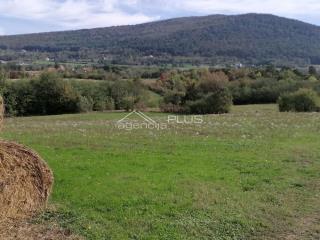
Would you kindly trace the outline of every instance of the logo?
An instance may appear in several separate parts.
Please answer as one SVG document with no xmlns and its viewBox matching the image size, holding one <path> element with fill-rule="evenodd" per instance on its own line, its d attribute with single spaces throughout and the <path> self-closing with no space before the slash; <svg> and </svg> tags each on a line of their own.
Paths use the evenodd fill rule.
<svg viewBox="0 0 320 240">
<path fill-rule="evenodd" d="M 141 129 L 159 130 L 163 130 L 167 129 L 170 124 L 172 125 L 177 124 L 191 125 L 192 124 L 196 125 L 203 124 L 204 122 L 203 117 L 199 115 L 193 116 L 172 115 L 168 115 L 167 118 L 166 122 L 158 122 L 151 118 L 145 114 L 139 111 L 134 110 L 121 119 L 116 123 L 116 127 L 121 130 L 127 130 L 129 131 Z"/>
<path fill-rule="evenodd" d="M 165 123 L 159 123 L 154 120 L 145 114 L 139 111 L 134 110 L 134 111 L 128 114 L 123 118 L 116 123 L 118 129 L 128 130 L 128 131 L 146 128 L 146 129 L 155 130 L 163 130 L 167 128 L 167 124 Z M 132 120 L 131 117 L 135 115 L 139 117 L 140 121 L 136 120 Z"/>
<path fill-rule="evenodd" d="M 185 116 L 169 115 L 167 120 L 170 125 L 170 123 L 177 124 L 200 124 L 204 123 L 203 117 L 199 115 L 191 116 Z"/>
</svg>

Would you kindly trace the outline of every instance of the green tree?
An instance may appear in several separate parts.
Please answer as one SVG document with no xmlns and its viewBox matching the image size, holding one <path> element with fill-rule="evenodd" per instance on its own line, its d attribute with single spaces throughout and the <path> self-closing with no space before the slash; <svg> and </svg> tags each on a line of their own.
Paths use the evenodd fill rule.
<svg viewBox="0 0 320 240">
<path fill-rule="evenodd" d="M 312 112 L 319 111 L 320 109 L 320 98 L 318 94 L 314 91 L 310 89 L 300 89 L 294 93 L 284 94 L 279 98 L 278 102 L 279 106 L 279 110 L 282 112 L 287 112 L 291 111 L 298 112 Z"/>
<path fill-rule="evenodd" d="M 33 114 L 50 115 L 55 114 L 70 113 L 79 112 L 78 104 L 80 95 L 72 86 L 69 82 L 60 79 L 58 75 L 51 73 L 43 73 L 38 80 L 32 80 L 31 84 L 34 91 L 33 108 Z"/>
</svg>

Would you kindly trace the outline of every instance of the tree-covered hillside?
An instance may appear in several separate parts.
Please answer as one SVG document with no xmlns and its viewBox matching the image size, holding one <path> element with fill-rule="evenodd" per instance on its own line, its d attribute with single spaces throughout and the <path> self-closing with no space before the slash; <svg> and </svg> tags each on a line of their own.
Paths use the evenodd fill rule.
<svg viewBox="0 0 320 240">
<path fill-rule="evenodd" d="M 215 15 L 203 17 L 188 17 L 131 26 L 126 26 L 59 32 L 0 37 L 0 59 L 6 60 L 25 59 L 40 59 L 46 56 L 60 61 L 73 60 L 95 60 L 116 61 L 124 63 L 155 63 L 163 61 L 172 62 L 185 62 L 233 63 L 238 62 L 259 64 L 271 62 L 278 63 L 310 64 L 320 64 L 320 27 L 298 21 L 265 14 L 247 14 L 230 16 L 222 15 Z"/>
</svg>

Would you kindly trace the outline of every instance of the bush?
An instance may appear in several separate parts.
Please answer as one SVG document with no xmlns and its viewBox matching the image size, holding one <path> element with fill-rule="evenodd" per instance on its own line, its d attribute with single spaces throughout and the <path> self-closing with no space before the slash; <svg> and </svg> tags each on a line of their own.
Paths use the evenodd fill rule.
<svg viewBox="0 0 320 240">
<path fill-rule="evenodd" d="M 183 112 L 182 109 L 183 108 L 179 105 L 177 105 L 170 103 L 161 103 L 160 106 L 161 111 L 167 113 L 176 113 Z"/>
<path fill-rule="evenodd" d="M 320 111 L 320 98 L 316 92 L 310 89 L 301 89 L 296 92 L 282 95 L 279 99 L 278 101 L 279 109 L 281 112 L 287 112 L 291 111 L 296 112 L 313 112 Z"/>
<path fill-rule="evenodd" d="M 79 99 L 78 106 L 79 112 L 89 112 L 93 110 L 93 102 L 92 98 L 83 96 L 80 96 Z"/>
<path fill-rule="evenodd" d="M 6 84 L 3 90 L 3 94 L 6 104 L 6 113 L 9 115 L 16 115 L 20 116 L 31 115 L 46 115 L 70 113 L 74 113 L 79 112 L 79 101 L 81 101 L 79 93 L 67 82 L 53 74 L 45 73 L 38 79 L 30 81 L 19 81 Z"/>
<path fill-rule="evenodd" d="M 111 87 L 111 97 L 113 98 L 114 102 L 114 106 L 116 110 L 120 110 L 122 109 L 129 110 L 134 109 L 135 104 L 140 103 L 141 103 L 143 95 L 145 90 L 143 85 L 141 84 L 139 80 L 129 81 L 125 81 L 119 80 L 114 83 Z"/>
<path fill-rule="evenodd" d="M 206 72 L 197 86 L 187 88 L 186 96 L 188 96 L 191 98 L 185 98 L 186 102 L 184 106 L 184 112 L 191 114 L 217 114 L 228 113 L 232 105 L 232 95 L 227 87 L 228 83 L 228 79 L 226 75 L 222 72 L 217 72 L 211 73 Z"/>
<path fill-rule="evenodd" d="M 110 110 L 114 110 L 115 109 L 114 104 L 115 106 L 114 101 L 111 97 L 108 97 L 105 102 L 105 110 L 110 111 Z"/>
<path fill-rule="evenodd" d="M 98 100 L 94 101 L 93 108 L 94 111 L 101 111 L 110 110 L 114 110 L 114 102 L 112 98 L 110 97 L 103 97 L 105 98 L 96 99 Z"/>
<path fill-rule="evenodd" d="M 79 93 L 74 89 L 70 83 L 59 78 L 57 75 L 49 73 L 43 73 L 38 80 L 31 81 L 31 85 L 34 92 L 34 99 L 29 103 L 33 105 L 29 108 L 34 111 L 32 114 L 48 115 L 70 113 L 74 113 L 79 112 Z"/>
<path fill-rule="evenodd" d="M 225 113 L 229 112 L 232 104 L 232 96 L 228 88 L 228 78 L 224 72 L 211 72 L 205 69 L 201 74 L 201 78 L 198 80 L 187 79 L 184 83 L 183 87 L 168 89 L 165 93 L 163 98 L 163 102 L 160 107 L 162 111 L 169 112 L 176 112 L 190 114 L 218 114 Z"/>
<path fill-rule="evenodd" d="M 11 116 L 20 115 L 18 116 L 26 115 L 30 115 L 30 112 L 32 112 L 35 92 L 34 91 L 29 81 L 28 81 L 22 80 L 24 81 L 10 82 L 4 86 L 3 94 L 5 101 L 5 111 L 7 116 Z"/>
<path fill-rule="evenodd" d="M 200 99 L 195 101 L 188 101 L 186 104 L 185 108 L 185 112 L 191 114 L 218 114 L 227 113 L 229 112 L 232 105 L 232 97 L 228 89 L 226 88 L 225 88 L 208 94 Z"/>
</svg>

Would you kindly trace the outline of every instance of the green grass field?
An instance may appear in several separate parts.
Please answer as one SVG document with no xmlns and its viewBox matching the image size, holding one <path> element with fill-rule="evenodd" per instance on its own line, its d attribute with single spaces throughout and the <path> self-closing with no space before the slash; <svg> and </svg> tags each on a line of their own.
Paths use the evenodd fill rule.
<svg viewBox="0 0 320 240">
<path fill-rule="evenodd" d="M 38 151 L 54 171 L 55 177 L 55 185 L 50 205 L 55 207 L 41 216 L 42 221 L 55 221 L 88 239 L 286 239 L 320 239 L 320 114 L 279 113 L 274 105 L 234 107 L 232 114 L 206 116 L 204 125 L 169 125 L 168 129 L 159 131 L 143 129 L 130 131 L 120 130 L 115 127 L 115 122 L 125 116 L 125 113 L 100 113 L 7 119 L 2 137 L 22 143 Z M 164 114 L 151 113 L 147 114 L 159 122 L 165 122 L 168 117 Z"/>
</svg>

